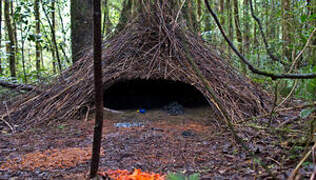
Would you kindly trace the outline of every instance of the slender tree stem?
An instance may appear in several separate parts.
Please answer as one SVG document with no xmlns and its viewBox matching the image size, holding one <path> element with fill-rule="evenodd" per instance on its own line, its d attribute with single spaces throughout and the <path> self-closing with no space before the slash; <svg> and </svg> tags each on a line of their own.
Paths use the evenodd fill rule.
<svg viewBox="0 0 316 180">
<path fill-rule="evenodd" d="M 101 21 L 101 13 L 100 0 L 94 0 L 94 12 L 93 16 L 94 26 L 94 69 L 95 95 L 96 115 L 95 120 L 94 135 L 92 160 L 91 161 L 90 178 L 94 178 L 97 174 L 99 165 L 100 151 L 102 135 L 103 119 L 103 94 L 102 71 L 102 62 L 101 64 L 102 56 L 102 46 L 101 41 L 102 43 Z"/>
</svg>

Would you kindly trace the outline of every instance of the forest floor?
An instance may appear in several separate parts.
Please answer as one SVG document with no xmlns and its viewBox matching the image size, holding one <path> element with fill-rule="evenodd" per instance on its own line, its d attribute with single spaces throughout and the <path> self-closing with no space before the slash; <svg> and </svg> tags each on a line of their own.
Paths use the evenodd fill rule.
<svg viewBox="0 0 316 180">
<path fill-rule="evenodd" d="M 169 172 L 180 172 L 186 174 L 199 173 L 202 179 L 272 179 L 271 173 L 278 179 L 286 179 L 302 157 L 306 144 L 303 143 L 306 132 L 300 129 L 307 129 L 299 125 L 303 124 L 295 112 L 289 116 L 284 116 L 272 119 L 272 125 L 268 126 L 268 119 L 261 119 L 254 122 L 237 125 L 238 135 L 244 139 L 247 144 L 257 157 L 253 158 L 234 141 L 231 133 L 222 122 L 214 119 L 214 114 L 207 108 L 198 108 L 196 109 L 185 109 L 184 115 L 172 116 L 161 110 L 153 110 L 142 114 L 132 111 L 116 114 L 104 112 L 104 122 L 100 164 L 100 171 L 120 169 L 126 169 L 131 171 L 136 168 L 144 171 L 165 174 Z M 27 178 L 36 179 L 84 179 L 89 172 L 89 164 L 92 146 L 94 125 L 94 115 L 92 112 L 87 121 L 73 120 L 35 127 L 22 133 L 11 134 L 6 128 L 0 127 L 0 179 L 23 179 Z M 312 160 L 308 159 L 298 173 L 298 177 L 302 179 L 310 177 L 313 170 Z M 141 127 L 125 128 L 118 128 L 113 125 L 122 122 L 138 122 L 145 125 Z M 270 170 L 271 175 L 262 166 L 263 161 Z M 282 128 L 273 129 L 267 127 L 276 127 L 282 124 Z"/>
</svg>

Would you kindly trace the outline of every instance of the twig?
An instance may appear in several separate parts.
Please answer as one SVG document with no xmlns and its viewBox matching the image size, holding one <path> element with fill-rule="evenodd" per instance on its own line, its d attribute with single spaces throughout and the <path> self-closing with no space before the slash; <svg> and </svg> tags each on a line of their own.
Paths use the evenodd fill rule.
<svg viewBox="0 0 316 180">
<path fill-rule="evenodd" d="M 186 1 L 187 0 L 183 0 L 182 4 L 181 5 L 179 10 L 175 19 L 175 23 L 173 29 L 174 31 L 175 27 L 175 26 L 177 22 L 179 15 Z"/>
<path fill-rule="evenodd" d="M 88 121 L 88 117 L 90 112 L 90 108 L 91 107 L 87 106 L 87 111 L 85 116 L 85 120 L 83 121 L 87 122 Z"/>
<path fill-rule="evenodd" d="M 2 117 L 1 119 L 8 127 L 9 125 L 10 130 L 14 133 L 15 131 L 14 127 L 9 123 Z M 7 113 L 7 115 L 10 121 L 11 120 L 12 122 L 9 110 L 7 105 L 6 102 L 3 102 L 3 103 L 5 106 Z"/>
<path fill-rule="evenodd" d="M 119 113 L 124 113 L 121 111 L 119 111 L 111 109 L 104 107 L 104 110 L 109 112 L 118 114 Z"/>
<path fill-rule="evenodd" d="M 316 177 L 316 157 L 315 148 L 312 149 L 313 163 L 314 167 L 313 172 L 311 176 L 310 180 L 314 180 Z"/>
<path fill-rule="evenodd" d="M 309 156 L 314 149 L 316 148 L 316 144 L 315 142 L 311 150 L 309 150 L 301 160 L 296 167 L 292 172 L 289 178 L 289 180 L 294 180 L 296 175 L 298 171 L 301 166 Z"/>
<path fill-rule="evenodd" d="M 271 160 L 280 166 L 281 166 L 281 163 L 274 159 L 270 157 L 268 157 L 266 158 Z"/>
<path fill-rule="evenodd" d="M 264 71 L 261 70 L 254 67 L 249 61 L 249 60 L 244 57 L 237 49 L 234 45 L 229 39 L 226 34 L 221 25 L 216 14 L 215 13 L 211 8 L 208 2 L 208 0 L 205 0 L 206 5 L 209 11 L 214 19 L 224 38 L 232 49 L 241 60 L 244 64 L 246 64 L 249 70 L 254 73 L 260 75 L 266 76 L 272 78 L 272 80 L 281 79 L 309 79 L 316 78 L 316 74 L 315 73 L 297 74 L 277 74 Z"/>
<path fill-rule="evenodd" d="M 0 119 L 8 126 L 13 133 L 15 132 L 15 131 L 12 125 L 8 122 L 2 117 Z"/>
<path fill-rule="evenodd" d="M 298 81 L 299 80 L 295 80 L 294 84 L 291 90 L 285 99 L 283 99 L 281 103 L 280 103 L 274 108 L 276 109 L 280 107 L 291 97 L 293 93 L 296 88 Z"/>
</svg>

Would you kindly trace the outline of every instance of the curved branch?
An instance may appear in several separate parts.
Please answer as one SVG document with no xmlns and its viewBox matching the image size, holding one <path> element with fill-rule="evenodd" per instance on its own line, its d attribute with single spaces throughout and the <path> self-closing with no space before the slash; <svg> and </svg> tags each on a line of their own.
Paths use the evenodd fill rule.
<svg viewBox="0 0 316 180">
<path fill-rule="evenodd" d="M 263 31 L 262 24 L 260 20 L 254 13 L 253 7 L 252 0 L 248 1 L 250 2 L 250 8 L 252 17 L 253 17 L 258 24 L 260 32 L 261 35 L 267 52 L 270 58 L 274 61 L 280 62 L 280 63 L 284 65 L 288 65 L 289 64 L 279 59 L 275 56 L 273 55 L 272 51 L 267 42 L 267 40 Z"/>
<path fill-rule="evenodd" d="M 264 71 L 260 70 L 256 68 L 239 52 L 234 45 L 229 39 L 226 34 L 221 25 L 216 14 L 215 13 L 211 8 L 208 2 L 208 0 L 205 0 L 205 4 L 206 4 L 208 10 L 214 19 L 223 36 L 229 45 L 236 54 L 241 60 L 244 64 L 246 64 L 249 70 L 254 73 L 272 78 L 272 80 L 281 79 L 309 79 L 316 78 L 316 74 L 312 73 L 302 74 L 277 74 Z"/>
</svg>

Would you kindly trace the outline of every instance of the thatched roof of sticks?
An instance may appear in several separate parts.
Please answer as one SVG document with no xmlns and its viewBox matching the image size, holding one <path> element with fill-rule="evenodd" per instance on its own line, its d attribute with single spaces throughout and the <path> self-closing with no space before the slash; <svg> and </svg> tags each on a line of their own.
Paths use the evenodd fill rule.
<svg viewBox="0 0 316 180">
<path fill-rule="evenodd" d="M 231 66 L 228 61 L 220 57 L 212 47 L 208 45 L 199 37 L 189 31 L 180 15 L 166 4 L 154 4 L 137 17 L 134 21 L 128 23 L 124 29 L 116 35 L 105 42 L 103 49 L 103 75 L 104 89 L 108 88 L 115 83 L 122 80 L 137 79 L 163 79 L 183 82 L 194 86 L 210 101 L 210 95 L 192 67 L 189 62 L 184 47 L 185 44 L 192 58 L 196 63 L 212 89 L 215 91 L 217 97 L 221 102 L 230 116 L 235 120 L 255 115 L 266 112 L 270 99 L 266 93 Z M 39 123 L 45 123 L 56 120 L 66 120 L 70 118 L 80 117 L 80 113 L 89 109 L 93 109 L 94 103 L 94 92 L 93 59 L 92 50 L 89 51 L 76 63 L 60 75 L 53 84 L 43 88 L 41 94 L 33 91 L 23 97 L 16 100 L 2 116 L 4 118 L 11 123 L 19 125 L 22 129 L 27 128 Z M 216 110 L 214 105 L 210 106 Z"/>
</svg>

